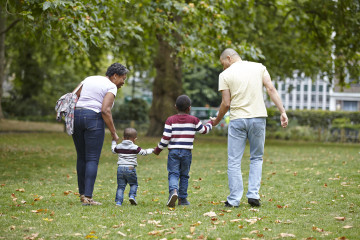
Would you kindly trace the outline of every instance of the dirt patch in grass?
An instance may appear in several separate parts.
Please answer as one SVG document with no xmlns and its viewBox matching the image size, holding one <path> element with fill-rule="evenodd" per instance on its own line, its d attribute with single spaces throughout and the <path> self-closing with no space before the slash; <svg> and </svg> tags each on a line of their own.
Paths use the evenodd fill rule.
<svg viewBox="0 0 360 240">
<path fill-rule="evenodd" d="M 0 121 L 0 131 L 1 133 L 14 132 L 64 132 L 64 122 L 58 123 L 36 122 L 25 121 L 11 120 L 3 119 L 1 120 Z"/>
</svg>

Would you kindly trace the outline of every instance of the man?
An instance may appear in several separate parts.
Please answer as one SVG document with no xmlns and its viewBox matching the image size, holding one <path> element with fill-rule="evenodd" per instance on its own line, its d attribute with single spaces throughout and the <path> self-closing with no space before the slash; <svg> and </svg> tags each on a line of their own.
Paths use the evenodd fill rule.
<svg viewBox="0 0 360 240">
<path fill-rule="evenodd" d="M 217 117 L 211 118 L 214 127 L 219 123 L 227 111 L 230 109 L 230 122 L 228 128 L 228 177 L 230 193 L 225 204 L 226 207 L 238 207 L 243 193 L 243 183 L 241 171 L 241 161 L 248 138 L 250 146 L 250 166 L 247 197 L 248 203 L 252 206 L 260 206 L 260 197 L 259 193 L 262 171 L 263 156 L 264 150 L 266 121 L 267 113 L 264 101 L 263 92 L 264 85 L 268 94 L 279 110 L 281 114 L 280 119 L 282 127 L 285 128 L 288 123 L 288 118 L 280 98 L 277 91 L 273 85 L 269 74 L 265 66 L 259 63 L 243 61 L 235 50 L 229 48 L 224 50 L 220 57 L 220 61 L 224 70 L 219 76 L 219 90 L 222 94 L 222 100 Z"/>
</svg>

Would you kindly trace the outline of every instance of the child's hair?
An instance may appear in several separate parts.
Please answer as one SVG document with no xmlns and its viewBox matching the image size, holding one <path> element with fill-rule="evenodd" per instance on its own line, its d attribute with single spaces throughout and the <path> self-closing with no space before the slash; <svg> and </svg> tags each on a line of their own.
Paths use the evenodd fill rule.
<svg viewBox="0 0 360 240">
<path fill-rule="evenodd" d="M 183 112 L 191 106 L 191 102 L 190 98 L 186 95 L 180 95 L 176 100 L 176 106 L 178 110 Z"/>
<path fill-rule="evenodd" d="M 132 128 L 125 128 L 124 131 L 123 135 L 124 139 L 128 140 L 129 139 L 133 139 L 137 137 L 137 133 L 136 129 Z"/>
</svg>

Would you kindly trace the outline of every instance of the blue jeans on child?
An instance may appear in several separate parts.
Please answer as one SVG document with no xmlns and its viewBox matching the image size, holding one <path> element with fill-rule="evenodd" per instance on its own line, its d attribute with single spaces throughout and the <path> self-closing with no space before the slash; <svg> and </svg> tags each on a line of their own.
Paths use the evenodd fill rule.
<svg viewBox="0 0 360 240">
<path fill-rule="evenodd" d="M 174 189 L 178 190 L 178 197 L 183 199 L 187 197 L 188 182 L 190 169 L 192 158 L 192 154 L 191 150 L 187 149 L 169 149 L 167 168 L 168 172 L 169 193 Z"/>
<path fill-rule="evenodd" d="M 243 118 L 230 121 L 228 129 L 228 177 L 230 194 L 227 198 L 228 203 L 234 206 L 239 206 L 242 195 L 244 190 L 241 169 L 241 161 L 245 148 L 247 139 L 249 140 L 250 150 L 250 167 L 249 174 L 247 198 L 260 199 L 259 192 L 261 180 L 265 137 L 266 118 Z"/>
<path fill-rule="evenodd" d="M 72 136 L 75 146 L 77 153 L 77 169 L 78 183 L 79 193 L 88 197 L 92 197 L 98 168 L 99 160 L 104 140 L 105 126 L 101 113 L 97 113 L 91 110 L 83 108 L 76 108 L 74 112 L 74 131 Z"/>
<path fill-rule="evenodd" d="M 118 202 L 123 203 L 124 196 L 124 192 L 127 184 L 131 185 L 130 186 L 129 197 L 134 196 L 132 197 L 136 197 L 137 190 L 138 186 L 136 169 L 135 167 L 119 166 L 118 165 L 117 174 L 117 183 L 118 185 L 116 193 L 115 202 Z"/>
</svg>

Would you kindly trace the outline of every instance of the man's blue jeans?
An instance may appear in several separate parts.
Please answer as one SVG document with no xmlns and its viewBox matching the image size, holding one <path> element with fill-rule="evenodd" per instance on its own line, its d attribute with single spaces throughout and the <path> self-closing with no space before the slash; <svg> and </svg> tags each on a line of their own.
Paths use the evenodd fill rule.
<svg viewBox="0 0 360 240">
<path fill-rule="evenodd" d="M 191 150 L 187 149 L 169 149 L 167 168 L 168 172 L 169 193 L 174 189 L 178 190 L 178 197 L 183 199 L 188 197 L 188 192 L 187 194 L 189 175 L 192 158 L 192 154 Z"/>
<path fill-rule="evenodd" d="M 129 167 L 123 166 L 118 166 L 117 173 L 117 183 L 118 185 L 115 200 L 115 202 L 119 202 L 123 203 L 124 193 L 127 184 L 131 185 L 130 186 L 129 197 L 134 196 L 132 197 L 136 197 L 136 196 L 138 185 L 136 169 L 137 168 L 129 169 Z"/>
<path fill-rule="evenodd" d="M 79 193 L 88 197 L 92 197 L 98 168 L 99 160 L 104 140 L 105 126 L 101 113 L 97 113 L 91 110 L 82 108 L 78 109 L 75 109 L 74 116 L 74 132 L 72 136 L 75 146 L 77 153 L 77 170 Z"/>
<path fill-rule="evenodd" d="M 228 129 L 228 177 L 230 194 L 227 198 L 228 203 L 234 206 L 239 206 L 244 190 L 241 169 L 241 161 L 245 148 L 247 139 L 249 140 L 250 148 L 250 169 L 249 174 L 247 198 L 260 199 L 259 192 L 261 180 L 265 137 L 266 118 L 242 118 L 230 121 Z"/>
</svg>

